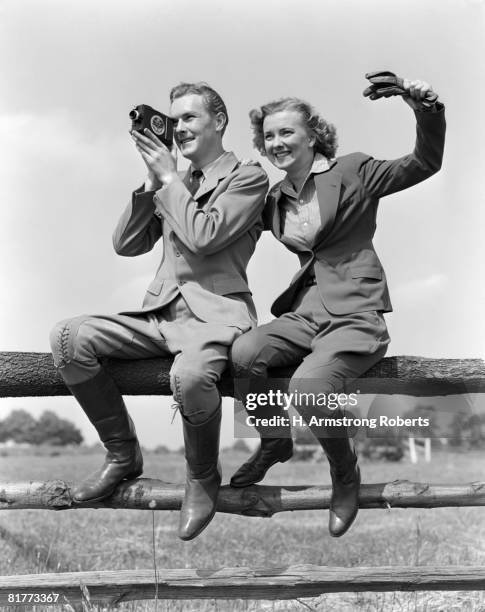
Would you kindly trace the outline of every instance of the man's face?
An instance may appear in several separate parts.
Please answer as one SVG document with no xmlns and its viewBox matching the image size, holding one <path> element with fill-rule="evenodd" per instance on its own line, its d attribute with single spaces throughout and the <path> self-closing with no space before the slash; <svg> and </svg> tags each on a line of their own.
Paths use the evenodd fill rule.
<svg viewBox="0 0 485 612">
<path fill-rule="evenodd" d="M 175 141 L 184 157 L 196 162 L 204 158 L 214 147 L 220 140 L 221 131 L 218 127 L 218 121 L 207 110 L 202 96 L 197 94 L 189 94 L 173 100 L 170 110 L 170 114 L 175 123 Z"/>
</svg>

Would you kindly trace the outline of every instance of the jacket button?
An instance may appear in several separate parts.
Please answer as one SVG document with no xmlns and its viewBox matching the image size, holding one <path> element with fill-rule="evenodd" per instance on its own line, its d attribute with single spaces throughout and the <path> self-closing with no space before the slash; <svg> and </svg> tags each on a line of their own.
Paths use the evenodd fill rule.
<svg viewBox="0 0 485 612">
<path fill-rule="evenodd" d="M 179 280 L 179 284 L 181 285 L 184 285 L 186 281 L 181 280 L 180 282 Z"/>
<path fill-rule="evenodd" d="M 181 253 L 178 251 L 176 251 L 175 255 L 177 256 L 175 257 L 180 257 Z"/>
</svg>

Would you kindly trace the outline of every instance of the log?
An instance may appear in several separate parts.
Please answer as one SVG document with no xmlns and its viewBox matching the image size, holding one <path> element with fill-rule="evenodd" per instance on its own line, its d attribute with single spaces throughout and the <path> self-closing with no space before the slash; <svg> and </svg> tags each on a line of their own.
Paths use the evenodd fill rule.
<svg viewBox="0 0 485 612">
<path fill-rule="evenodd" d="M 402 394 L 421 396 L 433 396 L 485 392 L 485 362 L 480 359 L 432 359 L 410 356 L 397 356 L 384 359 L 352 384 L 346 387 L 346 391 L 358 390 L 363 393 Z M 52 357 L 49 353 L 0 352 L 0 397 L 25 397 L 70 395 L 62 379 L 53 366 Z M 169 383 L 169 370 L 172 363 L 171 359 L 156 358 L 132 361 L 128 360 L 104 360 L 105 365 L 124 395 L 171 395 Z M 220 386 L 221 393 L 226 396 L 233 396 L 233 386 L 232 381 L 226 372 L 221 381 Z M 272 370 L 271 377 L 284 378 L 291 376 L 294 368 Z"/>
<path fill-rule="evenodd" d="M 101 502 L 80 505 L 73 502 L 69 483 L 62 481 L 0 483 L 0 510 L 25 509 L 63 510 L 85 508 L 133 509 L 142 510 L 180 510 L 184 492 L 184 485 L 166 483 L 160 480 L 140 478 L 136 480 L 122 482 L 111 497 Z M 366 484 L 361 486 L 359 507 L 363 509 L 420 508 L 470 506 L 485 506 L 485 482 L 452 485 L 419 483 L 402 480 L 398 480 L 388 483 Z M 317 510 L 330 508 L 331 486 L 276 486 L 254 485 L 246 488 L 236 489 L 226 485 L 221 488 L 217 508 L 218 512 L 248 516 L 269 517 L 279 512 L 302 510 Z"/>
<path fill-rule="evenodd" d="M 278 600 L 320 596 L 325 593 L 379 591 L 432 591 L 485 590 L 485 566 L 396 566 L 349 568 L 341 567 L 325 567 L 306 564 L 285 567 L 255 568 L 242 567 L 214 569 L 165 569 L 157 571 L 157 581 L 154 576 L 154 570 L 123 570 L 23 575 L 0 577 L 0 604 L 29 605 L 28 595 L 58 595 L 57 604 L 81 602 L 88 594 L 90 601 L 102 601 L 112 606 L 127 601 L 150 599 L 205 599 L 210 598 L 233 599 L 255 599 Z M 40 596 L 38 600 L 30 599 L 30 605 L 41 601 Z"/>
</svg>

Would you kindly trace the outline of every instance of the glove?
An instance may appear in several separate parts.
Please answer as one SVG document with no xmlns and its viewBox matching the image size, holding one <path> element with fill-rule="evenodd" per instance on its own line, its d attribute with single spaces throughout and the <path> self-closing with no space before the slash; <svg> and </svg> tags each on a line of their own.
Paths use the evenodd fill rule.
<svg viewBox="0 0 485 612">
<path fill-rule="evenodd" d="M 364 90 L 363 95 L 373 100 L 383 97 L 389 97 L 397 95 L 409 95 L 404 86 L 404 80 L 393 73 L 389 71 L 378 71 L 365 74 L 365 76 L 372 84 Z M 421 101 L 424 107 L 428 108 L 432 107 L 438 98 L 438 94 L 430 93 Z"/>
</svg>

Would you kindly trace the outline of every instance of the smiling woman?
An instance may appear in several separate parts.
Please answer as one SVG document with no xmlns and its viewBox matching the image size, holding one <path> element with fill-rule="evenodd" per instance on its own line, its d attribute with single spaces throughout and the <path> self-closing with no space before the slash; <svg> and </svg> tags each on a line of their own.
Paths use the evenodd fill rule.
<svg viewBox="0 0 485 612">
<path fill-rule="evenodd" d="M 314 134 L 308 132 L 299 112 L 292 110 L 286 110 L 269 115 L 264 122 L 264 135 L 265 151 L 268 158 L 278 169 L 286 171 L 294 184 L 299 189 L 303 184 L 307 171 L 313 160 L 315 140 Z"/>
<path fill-rule="evenodd" d="M 254 134 L 253 143 L 262 155 L 267 156 L 270 162 L 279 169 L 286 171 L 295 186 L 301 187 L 305 181 L 306 175 L 316 153 L 320 153 L 328 159 L 332 159 L 335 155 L 337 144 L 336 131 L 335 127 L 324 119 L 306 102 L 297 98 L 285 98 L 265 105 L 258 109 L 254 109 L 249 113 Z"/>
<path fill-rule="evenodd" d="M 403 100 L 416 112 L 418 138 L 413 153 L 395 160 L 381 161 L 358 152 L 335 159 L 336 130 L 324 120 L 303 100 L 287 98 L 267 104 L 250 113 L 254 134 L 254 144 L 285 177 L 270 190 L 265 209 L 265 226 L 290 250 L 299 256 L 301 267 L 288 288 L 273 304 L 272 311 L 276 319 L 237 338 L 232 348 L 233 371 L 237 378 L 250 379 L 255 386 L 279 384 L 268 380 L 268 368 L 298 366 L 287 386 L 290 393 L 301 393 L 310 398 L 320 394 L 333 394 L 346 390 L 346 380 L 358 378 L 385 355 L 390 340 L 383 314 L 392 310 L 384 271 L 373 246 L 379 198 L 417 184 L 435 173 L 441 166 L 445 128 L 443 104 L 435 102 L 430 109 L 424 102 L 427 96 L 437 97 L 426 82 L 404 80 Z M 309 399 L 305 405 L 294 406 L 305 420 L 329 459 L 333 487 L 329 524 L 330 535 L 339 537 L 349 529 L 357 514 L 360 477 L 356 456 L 347 426 L 315 426 L 318 416 L 340 416 L 341 410 L 330 411 Z M 293 455 L 289 427 L 275 426 L 268 430 L 256 425 L 261 437 L 260 449 L 232 476 L 231 486 L 244 487 L 261 481 L 270 467 L 279 462 L 285 462 Z M 281 422 L 285 415 L 283 406 L 277 406 L 273 415 Z"/>
</svg>

